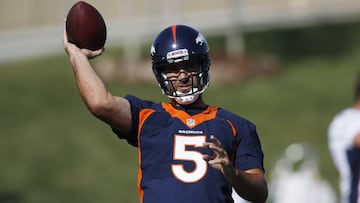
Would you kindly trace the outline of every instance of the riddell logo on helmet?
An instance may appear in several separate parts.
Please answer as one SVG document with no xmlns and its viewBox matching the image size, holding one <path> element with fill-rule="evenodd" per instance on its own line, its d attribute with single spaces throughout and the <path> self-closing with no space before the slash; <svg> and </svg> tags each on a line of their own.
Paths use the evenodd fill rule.
<svg viewBox="0 0 360 203">
<path fill-rule="evenodd" d="M 189 55 L 188 52 L 188 50 L 186 49 L 182 49 L 173 51 L 167 53 L 167 60 L 172 60 L 180 58 L 183 60 L 187 60 Z"/>
</svg>

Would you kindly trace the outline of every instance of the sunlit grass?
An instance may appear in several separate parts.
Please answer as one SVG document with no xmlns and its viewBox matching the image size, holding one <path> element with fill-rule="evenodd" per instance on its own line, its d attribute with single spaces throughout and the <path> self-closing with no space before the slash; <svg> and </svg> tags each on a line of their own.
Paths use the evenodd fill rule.
<svg viewBox="0 0 360 203">
<path fill-rule="evenodd" d="M 137 151 L 116 137 L 108 126 L 91 116 L 82 103 L 76 88 L 70 65 L 66 58 L 62 55 L 47 58 L 0 65 L 0 72 L 0 158 L 1 162 L 0 173 L 0 194 L 14 194 L 25 202 L 137 202 L 136 178 L 137 174 Z M 341 58 L 316 58 L 303 60 L 283 67 L 277 75 L 270 77 L 260 77 L 237 83 L 227 84 L 212 83 L 210 87 L 205 93 L 205 99 L 210 104 L 223 107 L 249 119 L 257 125 L 265 154 L 266 175 L 270 178 L 273 165 L 283 150 L 290 144 L 297 142 L 306 142 L 316 147 L 320 157 L 321 175 L 336 188 L 337 176 L 328 152 L 326 134 L 328 124 L 335 113 L 352 102 L 352 81 L 360 63 L 359 52 L 352 55 Z M 118 81 L 105 81 L 108 88 L 117 95 L 133 94 L 146 99 L 158 101 L 165 100 L 156 84 L 123 84 Z"/>
</svg>

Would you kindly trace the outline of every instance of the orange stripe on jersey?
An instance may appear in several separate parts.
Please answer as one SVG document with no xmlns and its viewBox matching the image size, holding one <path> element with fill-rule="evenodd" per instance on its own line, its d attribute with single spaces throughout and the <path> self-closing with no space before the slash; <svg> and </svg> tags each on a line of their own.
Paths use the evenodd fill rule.
<svg viewBox="0 0 360 203">
<path fill-rule="evenodd" d="M 177 38 L 176 35 L 176 25 L 173 25 L 172 28 L 172 32 L 174 43 L 175 45 L 176 43 Z"/>
<path fill-rule="evenodd" d="M 182 121 L 185 125 L 191 129 L 200 124 L 204 122 L 215 118 L 217 113 L 218 107 L 210 106 L 205 110 L 199 114 L 197 114 L 193 116 L 191 116 L 187 113 L 181 110 L 176 109 L 172 104 L 168 103 L 162 103 L 163 108 L 173 117 L 175 117 Z"/>
<path fill-rule="evenodd" d="M 141 167 L 141 154 L 140 137 L 140 132 L 143 125 L 146 120 L 155 110 L 151 109 L 144 109 L 140 111 L 139 115 L 139 119 L 138 136 L 138 159 L 139 165 L 137 183 L 138 191 L 140 202 L 141 203 L 143 202 L 143 191 L 140 185 L 142 178 L 142 171 L 140 165 Z"/>
<path fill-rule="evenodd" d="M 142 171 L 140 167 L 139 166 L 137 181 L 138 192 L 140 203 L 144 202 L 143 201 L 144 192 L 143 191 L 141 187 L 140 188 L 140 183 L 142 179 Z"/>
<path fill-rule="evenodd" d="M 230 120 L 227 120 L 227 121 L 230 126 L 232 130 L 233 135 L 236 136 L 237 132 L 236 133 L 236 129 L 233 124 Z"/>
<path fill-rule="evenodd" d="M 235 166 L 236 149 L 237 147 L 236 141 L 233 146 L 233 150 L 232 150 L 233 152 L 230 157 L 230 159 Z M 228 123 L 232 130 L 233 135 L 235 138 L 237 134 L 236 129 L 233 124 L 230 120 L 227 120 Z"/>
</svg>

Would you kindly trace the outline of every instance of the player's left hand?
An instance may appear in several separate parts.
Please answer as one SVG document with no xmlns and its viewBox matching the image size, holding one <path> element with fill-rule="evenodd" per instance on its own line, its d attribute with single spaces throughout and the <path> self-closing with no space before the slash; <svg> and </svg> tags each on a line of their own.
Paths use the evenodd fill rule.
<svg viewBox="0 0 360 203">
<path fill-rule="evenodd" d="M 205 147 L 207 147 L 213 151 L 213 156 L 207 155 L 203 155 L 203 159 L 207 161 L 212 167 L 220 171 L 224 174 L 228 169 L 233 167 L 233 166 L 229 158 L 227 153 L 222 146 L 221 142 L 214 136 L 212 135 L 211 134 L 210 138 L 212 142 L 206 142 L 202 145 Z"/>
</svg>

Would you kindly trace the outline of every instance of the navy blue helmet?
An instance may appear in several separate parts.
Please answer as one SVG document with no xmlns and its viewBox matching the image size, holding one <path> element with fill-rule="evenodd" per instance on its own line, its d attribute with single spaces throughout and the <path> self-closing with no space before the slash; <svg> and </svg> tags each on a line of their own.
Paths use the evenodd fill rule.
<svg viewBox="0 0 360 203">
<path fill-rule="evenodd" d="M 164 94 L 171 98 L 177 98 L 187 96 L 196 96 L 190 100 L 198 98 L 198 95 L 203 92 L 208 87 L 210 78 L 209 77 L 209 70 L 210 64 L 208 43 L 202 34 L 196 30 L 188 26 L 182 25 L 172 25 L 161 31 L 155 39 L 151 47 L 152 70 Z M 179 95 L 176 91 L 172 89 L 163 71 L 166 66 L 176 63 L 185 62 L 183 61 L 196 62 L 200 64 L 200 70 L 197 75 L 198 79 L 197 87 L 193 87 L 192 91 L 185 95 Z"/>
</svg>

